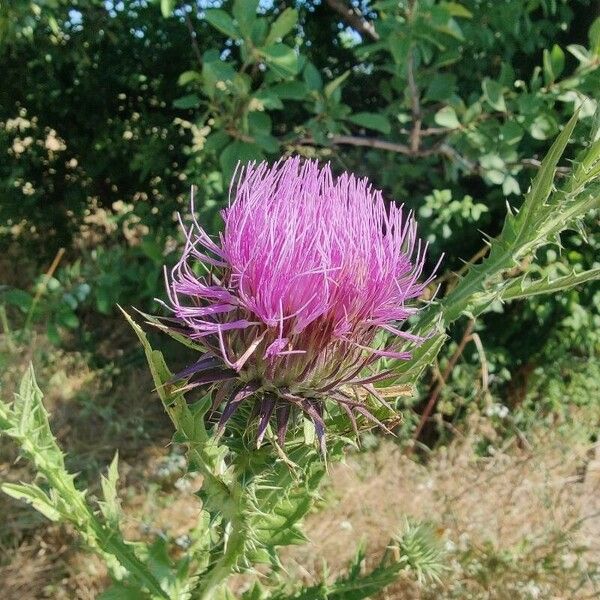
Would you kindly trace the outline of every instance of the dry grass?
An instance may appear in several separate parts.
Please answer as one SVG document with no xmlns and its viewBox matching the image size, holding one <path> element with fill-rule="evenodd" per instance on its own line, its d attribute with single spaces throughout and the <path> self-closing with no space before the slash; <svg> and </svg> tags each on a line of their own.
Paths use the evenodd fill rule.
<svg viewBox="0 0 600 600">
<path fill-rule="evenodd" d="M 514 437 L 487 458 L 478 457 L 474 449 L 483 436 L 489 437 L 488 421 L 473 416 L 465 436 L 431 453 L 425 465 L 405 456 L 392 440 L 383 440 L 374 451 L 350 454 L 345 463 L 333 467 L 321 508 L 307 519 L 306 528 L 311 543 L 282 553 L 287 576 L 296 582 L 315 583 L 321 574 L 326 560 L 331 577 L 342 572 L 361 538 L 367 543 L 370 563 L 379 556 L 393 534 L 400 531 L 407 516 L 432 522 L 447 546 L 449 570 L 443 586 L 420 586 L 404 578 L 383 597 L 396 600 L 445 598 L 507 600 L 543 598 L 556 599 L 599 597 L 590 582 L 573 591 L 600 560 L 600 452 L 585 439 L 599 415 L 585 415 L 585 426 L 528 433 L 527 443 Z M 21 366 L 32 357 L 38 364 L 56 432 L 73 457 L 72 464 L 87 467 L 85 474 L 92 485 L 117 448 L 121 454 L 121 494 L 126 514 L 126 533 L 132 540 L 162 532 L 174 538 L 191 529 L 199 509 L 198 501 L 190 492 L 198 482 L 187 488 L 176 483 L 181 472 L 176 450 L 168 445 L 169 428 L 162 416 L 145 369 L 129 369 L 126 377 L 91 370 L 84 357 L 51 352 L 51 358 L 24 352 L 12 360 Z M 0 525 L 0 599 L 93 599 L 107 583 L 106 572 L 99 560 L 84 552 L 69 529 L 45 523 L 33 510 L 1 496 L 0 511 L 5 517 Z M 25 464 L 14 464 L 15 452 L 6 445 L 0 447 L 0 480 L 32 477 Z M 21 369 L 14 368 L 3 381 L 3 396 L 10 392 Z M 590 548 L 580 556 L 576 551 L 582 544 Z M 130 429 L 136 424 L 143 426 L 141 432 Z"/>
<path fill-rule="evenodd" d="M 286 553 L 285 563 L 291 577 L 315 584 L 322 570 L 322 559 L 326 559 L 332 574 L 340 572 L 351 558 L 358 539 L 364 538 L 374 558 L 384 549 L 393 533 L 401 531 L 405 517 L 432 522 L 450 550 L 448 559 L 454 563 L 447 585 L 421 589 L 403 582 L 386 592 L 385 597 L 399 600 L 407 598 L 533 598 L 539 589 L 540 598 L 597 597 L 588 595 L 593 588 L 589 584 L 576 594 L 569 591 L 585 579 L 586 561 L 600 563 L 600 458 L 598 448 L 582 442 L 575 436 L 558 436 L 549 431 L 532 434 L 529 448 L 523 449 L 512 441 L 490 458 L 478 458 L 473 451 L 480 423 L 471 422 L 470 435 L 432 453 L 426 465 L 419 464 L 403 455 L 396 444 L 386 439 L 375 452 L 355 456 L 333 470 L 329 493 L 335 498 L 327 507 L 308 519 L 306 529 L 311 540 L 310 544 Z M 589 547 L 577 568 L 568 562 L 575 559 L 574 550 L 581 546 Z M 458 587 L 463 595 L 453 595 Z M 485 559 L 495 564 L 481 564 Z"/>
</svg>

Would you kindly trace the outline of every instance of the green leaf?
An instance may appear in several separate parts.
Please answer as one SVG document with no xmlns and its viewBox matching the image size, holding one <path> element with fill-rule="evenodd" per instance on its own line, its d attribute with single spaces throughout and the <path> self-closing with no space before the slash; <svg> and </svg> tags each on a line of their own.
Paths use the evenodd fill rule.
<svg viewBox="0 0 600 600">
<path fill-rule="evenodd" d="M 258 580 L 255 580 L 251 588 L 245 592 L 244 592 L 242 596 L 242 600 L 264 600 L 267 596 L 266 590 L 262 587 Z"/>
<path fill-rule="evenodd" d="M 79 325 L 79 320 L 76 314 L 70 309 L 66 305 L 62 305 L 56 315 L 56 320 L 58 324 L 69 329 L 76 329 Z"/>
<path fill-rule="evenodd" d="M 211 488 L 211 493 L 215 498 L 220 496 L 223 491 L 227 493 L 227 486 L 214 473 L 218 471 L 224 450 L 207 432 L 204 417 L 210 406 L 210 398 L 206 396 L 193 405 L 188 405 L 183 394 L 172 380 L 172 374 L 168 368 L 161 352 L 152 348 L 144 331 L 120 306 L 119 308 L 134 331 L 141 343 L 152 375 L 156 390 L 166 411 L 171 419 L 184 443 L 188 444 L 191 457 L 201 469 L 207 485 Z M 149 323 L 163 330 L 182 343 L 186 343 L 186 338 L 177 333 L 173 333 L 154 317 L 143 314 Z M 189 346 L 197 350 L 197 346 L 192 342 Z"/>
<path fill-rule="evenodd" d="M 298 20 L 298 13 L 295 9 L 287 7 L 272 24 L 267 37 L 265 41 L 265 45 L 270 45 L 281 40 L 286 35 L 294 28 Z"/>
<path fill-rule="evenodd" d="M 280 83 L 270 88 L 272 92 L 278 96 L 282 100 L 305 100 L 308 92 L 307 86 L 302 81 L 290 81 Z"/>
<path fill-rule="evenodd" d="M 553 72 L 555 77 L 558 78 L 562 73 L 564 69 L 565 65 L 565 55 L 563 50 L 555 43 L 550 53 L 550 58 Z"/>
<path fill-rule="evenodd" d="M 207 95 L 214 98 L 217 90 L 229 89 L 233 81 L 236 77 L 236 72 L 232 65 L 221 60 L 218 52 L 214 51 L 207 51 L 203 57 L 203 66 L 202 71 L 203 89 Z M 225 87 L 220 82 L 227 84 Z"/>
<path fill-rule="evenodd" d="M 600 17 L 597 17 L 591 26 L 589 30 L 588 35 L 590 46 L 590 52 L 597 57 L 600 56 Z"/>
<path fill-rule="evenodd" d="M 118 528 L 121 512 L 117 491 L 118 475 L 118 452 L 116 452 L 110 465 L 106 476 L 101 475 L 101 485 L 103 500 L 99 504 L 102 514 L 110 525 L 114 528 Z"/>
<path fill-rule="evenodd" d="M 498 79 L 498 83 L 505 87 L 510 88 L 513 86 L 516 78 L 515 71 L 511 64 L 503 61 L 501 65 L 501 70 Z"/>
<path fill-rule="evenodd" d="M 193 82 L 198 82 L 202 81 L 202 77 L 200 73 L 191 69 L 190 71 L 186 71 L 181 74 L 178 79 L 178 85 L 183 86 Z"/>
<path fill-rule="evenodd" d="M 204 152 L 213 152 L 220 153 L 221 151 L 231 140 L 230 136 L 225 132 L 221 130 L 218 130 L 211 133 L 206 139 L 204 147 Z"/>
<path fill-rule="evenodd" d="M 253 135 L 260 134 L 267 134 L 271 133 L 272 123 L 271 119 L 267 113 L 255 111 L 248 114 L 248 124 L 250 131 Z"/>
<path fill-rule="evenodd" d="M 515 121 L 506 121 L 500 128 L 500 139 L 505 143 L 509 145 L 513 145 L 518 143 L 522 139 L 524 132 L 521 126 Z"/>
<path fill-rule="evenodd" d="M 325 85 L 324 90 L 324 94 L 326 98 L 330 98 L 335 91 L 339 88 L 350 75 L 350 71 L 348 70 L 341 75 L 336 78 Z"/>
<path fill-rule="evenodd" d="M 283 108 L 283 104 L 278 96 L 270 89 L 263 89 L 257 91 L 252 97 L 261 103 L 262 108 L 266 109 L 275 110 Z"/>
<path fill-rule="evenodd" d="M 30 310 L 34 298 L 26 291 L 14 288 L 16 289 L 10 289 L 1 292 L 1 298 L 3 302 L 18 308 L 25 313 Z"/>
<path fill-rule="evenodd" d="M 512 175 L 507 175 L 502 183 L 502 189 L 505 196 L 513 194 L 517 195 L 521 193 L 520 185 L 516 179 Z"/>
<path fill-rule="evenodd" d="M 505 161 L 495 152 L 491 152 L 481 156 L 479 161 L 487 179 L 492 183 L 498 185 L 502 184 L 506 176 L 507 170 Z"/>
<path fill-rule="evenodd" d="M 190 94 L 179 98 L 173 101 L 173 107 L 179 109 L 184 109 L 182 110 L 197 108 L 200 106 L 200 97 L 196 94 Z"/>
<path fill-rule="evenodd" d="M 600 267 L 577 273 L 574 272 L 568 275 L 557 278 L 551 281 L 548 277 L 538 281 L 532 280 L 526 275 L 516 280 L 501 293 L 502 300 L 509 301 L 526 298 L 537 295 L 556 293 L 580 285 L 589 281 L 595 281 L 600 280 Z"/>
<path fill-rule="evenodd" d="M 390 35 L 388 39 L 389 50 L 396 64 L 405 66 L 411 45 L 411 38 L 407 35 L 397 34 L 395 35 Z"/>
<path fill-rule="evenodd" d="M 451 18 L 447 22 L 445 25 L 434 27 L 434 30 L 441 33 L 444 33 L 460 41 L 465 41 L 464 35 L 457 21 Z"/>
<path fill-rule="evenodd" d="M 49 320 L 46 327 L 46 334 L 50 342 L 56 346 L 59 346 L 61 342 L 61 339 L 59 330 L 55 323 Z"/>
<path fill-rule="evenodd" d="M 266 18 L 260 17 L 254 21 L 250 38 L 252 43 L 256 47 L 260 47 L 264 45 L 267 33 L 268 26 L 268 22 Z"/>
<path fill-rule="evenodd" d="M 175 7 L 177 3 L 176 0 L 160 0 L 160 4 L 161 12 L 164 18 L 167 18 L 171 16 Z"/>
<path fill-rule="evenodd" d="M 503 95 L 503 86 L 500 84 L 488 78 L 485 78 L 482 83 L 482 87 L 485 99 L 491 107 L 500 112 L 506 112 L 507 109 Z"/>
<path fill-rule="evenodd" d="M 288 78 L 298 73 L 299 66 L 298 57 L 295 51 L 287 45 L 280 43 L 276 43 L 262 49 L 263 54 L 267 64 L 275 74 L 282 78 Z"/>
<path fill-rule="evenodd" d="M 157 537 L 150 547 L 146 558 L 146 562 L 151 572 L 158 581 L 162 583 L 168 583 L 172 579 L 173 565 L 168 553 L 168 550 L 166 540 L 162 537 Z"/>
<path fill-rule="evenodd" d="M 460 128 L 460 123 L 453 107 L 449 106 L 445 106 L 436 113 L 434 117 L 435 122 L 442 127 L 446 127 L 450 129 L 455 129 Z"/>
<path fill-rule="evenodd" d="M 117 582 L 112 585 L 100 594 L 97 598 L 97 600 L 141 600 L 144 596 L 144 592 L 137 587 L 132 586 Z"/>
<path fill-rule="evenodd" d="M 457 2 L 441 2 L 440 6 L 446 10 L 451 16 L 456 17 L 471 19 L 473 16 L 472 12 L 468 10 L 465 6 Z"/>
<path fill-rule="evenodd" d="M 62 518 L 62 514 L 56 507 L 53 501 L 37 485 L 23 483 L 21 484 L 5 483 L 0 486 L 1 490 L 12 498 L 24 501 L 29 504 L 48 519 L 57 522 Z"/>
<path fill-rule="evenodd" d="M 305 445 L 310 447 L 314 444 L 316 435 L 314 424 L 311 420 L 307 418 L 303 418 L 303 429 L 304 439 Z"/>
<path fill-rule="evenodd" d="M 347 120 L 357 125 L 370 129 L 378 131 L 384 134 L 390 133 L 391 129 L 390 123 L 384 115 L 365 112 L 360 112 L 347 117 Z"/>
<path fill-rule="evenodd" d="M 114 299 L 112 295 L 110 290 L 105 287 L 101 287 L 96 290 L 95 296 L 96 306 L 97 310 L 103 314 L 110 314 L 114 303 Z"/>
<path fill-rule="evenodd" d="M 140 247 L 145 256 L 146 256 L 151 260 L 158 265 L 162 264 L 164 257 L 163 253 L 164 249 L 162 245 L 158 243 L 157 239 L 146 238 L 141 242 Z"/>
<path fill-rule="evenodd" d="M 205 13 L 205 18 L 209 24 L 222 33 L 231 38 L 235 39 L 239 39 L 239 32 L 232 19 L 226 12 L 220 9 L 208 9 Z"/>
<path fill-rule="evenodd" d="M 456 87 L 456 76 L 451 74 L 441 73 L 437 73 L 431 80 L 429 85 L 425 93 L 425 99 L 435 101 L 442 102 L 447 100 L 454 94 Z"/>
<path fill-rule="evenodd" d="M 411 359 L 408 361 L 386 361 L 386 366 L 393 366 L 394 372 L 394 378 L 390 381 L 390 385 L 415 385 L 420 378 L 425 369 L 430 367 L 446 341 L 447 337 L 444 333 L 439 332 L 426 339 L 423 343 L 411 352 Z M 421 331 L 421 333 L 432 333 L 429 331 Z"/>
<path fill-rule="evenodd" d="M 307 62 L 303 72 L 303 78 L 307 85 L 309 90 L 320 91 L 323 87 L 323 82 L 319 71 L 311 62 Z"/>
<path fill-rule="evenodd" d="M 534 139 L 541 140 L 545 140 L 550 138 L 558 132 L 558 123 L 552 115 L 542 113 L 535 117 L 535 118 L 529 127 L 529 133 Z"/>
<path fill-rule="evenodd" d="M 280 144 L 278 140 L 273 136 L 269 134 L 254 134 L 254 138 L 257 145 L 263 150 L 268 153 L 273 154 L 279 152 L 280 148 Z"/>
<path fill-rule="evenodd" d="M 49 16 L 48 19 L 48 23 L 52 32 L 57 37 L 60 33 L 60 28 L 56 19 L 54 16 Z"/>
<path fill-rule="evenodd" d="M 257 10 L 259 2 L 258 0 L 234 0 L 232 11 L 234 17 L 241 32 L 247 37 L 251 36 L 253 26 L 257 16 Z"/>
<path fill-rule="evenodd" d="M 236 140 L 231 143 L 221 152 L 220 159 L 220 163 L 225 181 L 229 181 L 233 173 L 238 162 L 245 163 L 252 161 L 260 161 L 264 159 L 264 155 L 260 149 L 256 144 Z"/>
<path fill-rule="evenodd" d="M 556 81 L 564 69 L 565 63 L 565 56 L 563 50 L 557 45 L 555 43 L 551 51 L 544 49 L 543 58 L 543 64 L 545 83 L 548 85 Z"/>
<path fill-rule="evenodd" d="M 587 49 L 583 46 L 577 44 L 567 45 L 567 50 L 583 65 L 587 65 L 591 62 L 592 58 L 590 54 Z"/>
</svg>

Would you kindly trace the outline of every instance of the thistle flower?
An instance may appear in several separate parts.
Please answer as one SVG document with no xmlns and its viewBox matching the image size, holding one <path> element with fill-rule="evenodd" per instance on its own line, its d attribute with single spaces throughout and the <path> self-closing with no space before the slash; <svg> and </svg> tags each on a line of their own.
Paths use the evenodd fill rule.
<svg viewBox="0 0 600 600">
<path fill-rule="evenodd" d="M 326 398 L 337 402 L 355 427 L 357 413 L 384 427 L 361 400 L 366 393 L 387 405 L 372 383 L 390 376 L 390 372 L 376 369 L 382 357 L 405 360 L 411 357 L 405 345 L 421 343 L 422 338 L 401 329 L 402 323 L 417 310 L 408 302 L 420 296 L 431 279 L 419 283 L 427 249 L 418 237 L 416 221 L 396 205 L 386 206 L 380 191 L 373 189 L 368 181 L 345 173 L 335 179 L 329 166 L 294 157 L 269 166 L 266 162 L 239 167 L 231 185 L 229 206 L 223 211 L 224 229 L 217 243 L 196 222 L 192 197 L 192 226 L 184 230 L 186 242 L 180 261 L 166 276 L 170 307 L 174 315 L 169 327 L 201 344 L 205 352 L 196 363 L 175 376 L 188 382 L 186 387 L 215 386 L 213 410 L 224 404 L 218 427 L 220 432 L 241 404 L 251 403 L 257 420 L 259 446 L 273 415 L 279 439 L 283 445 L 291 416 L 301 410 L 313 423 L 319 443 L 324 449 L 324 412 Z"/>
</svg>

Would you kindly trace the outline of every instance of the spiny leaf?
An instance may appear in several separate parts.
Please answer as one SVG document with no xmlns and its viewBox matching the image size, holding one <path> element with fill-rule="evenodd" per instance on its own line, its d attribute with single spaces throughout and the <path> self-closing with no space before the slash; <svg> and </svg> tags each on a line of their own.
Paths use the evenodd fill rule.
<svg viewBox="0 0 600 600">
<path fill-rule="evenodd" d="M 446 334 L 442 333 L 437 333 L 430 337 L 418 347 L 412 350 L 412 355 L 410 361 L 396 361 L 394 364 L 394 373 L 396 377 L 393 381 L 393 385 L 402 384 L 414 385 L 419 379 L 424 370 L 431 365 L 441 349 L 447 338 Z"/>
<path fill-rule="evenodd" d="M 108 470 L 107 476 L 101 475 L 101 485 L 103 497 L 103 501 L 99 503 L 100 508 L 103 515 L 109 524 L 115 528 L 118 528 L 121 510 L 117 493 L 118 471 L 118 451 L 114 456 Z"/>
<path fill-rule="evenodd" d="M 516 280 L 501 292 L 501 299 L 507 301 L 526 298 L 531 296 L 552 293 L 568 289 L 586 282 L 600 279 L 600 267 L 598 267 L 578 273 L 574 272 L 568 275 L 559 277 L 551 281 L 548 277 L 538 281 L 533 281 L 526 276 L 524 276 Z"/>
<path fill-rule="evenodd" d="M 309 588 L 305 588 L 293 595 L 277 594 L 271 597 L 277 600 L 285 598 L 297 600 L 320 600 L 324 598 L 328 600 L 359 600 L 372 597 L 394 582 L 402 571 L 412 571 L 419 581 L 438 579 L 443 569 L 443 551 L 429 524 L 407 522 L 406 530 L 392 542 L 388 551 L 377 566 L 369 572 L 363 573 L 363 564 L 366 550 L 360 545 L 354 559 L 349 566 L 347 574 L 330 584 L 324 582 Z"/>
<path fill-rule="evenodd" d="M 36 382 L 31 365 L 23 378 L 15 401 L 9 410 L 3 403 L 1 416 L 9 422 L 9 427 L 3 429 L 6 434 L 17 440 L 23 453 L 35 466 L 39 474 L 45 478 L 50 488 L 48 494 L 33 484 L 5 484 L 2 488 L 8 495 L 28 501 L 39 511 L 51 520 L 63 520 L 72 524 L 87 543 L 104 557 L 114 576 L 122 577 L 127 572 L 143 587 L 147 588 L 155 597 L 169 598 L 154 577 L 113 527 L 100 521 L 86 501 L 86 493 L 77 489 L 74 483 L 75 476 L 66 471 L 62 453 L 56 442 L 49 425 L 48 416 L 42 403 L 43 396 Z M 113 468 L 113 474 L 108 477 L 115 479 L 117 473 Z"/>
<path fill-rule="evenodd" d="M 440 541 L 436 538 L 433 527 L 429 523 L 413 522 L 407 519 L 404 531 L 394 541 L 400 552 L 399 562 L 406 565 L 416 576 L 420 582 L 430 580 L 440 580 L 440 576 L 444 569 L 443 562 L 443 551 Z"/>
<path fill-rule="evenodd" d="M 10 483 L 0 485 L 0 489 L 9 496 L 18 500 L 22 500 L 30 504 L 39 512 L 52 521 L 59 521 L 63 516 L 49 496 L 40 488 L 37 485 L 25 483 L 16 484 Z"/>
<path fill-rule="evenodd" d="M 578 119 L 577 111 L 571 118 L 553 144 L 548 153 L 545 157 L 529 191 L 526 196 L 524 203 L 518 214 L 519 223 L 524 230 L 529 223 L 529 219 L 542 204 L 545 203 L 552 189 L 556 168 L 574 129 Z"/>
<path fill-rule="evenodd" d="M 495 239 L 485 241 L 489 248 L 488 256 L 479 264 L 471 266 L 453 290 L 440 301 L 431 304 L 421 312 L 415 328 L 417 332 L 426 332 L 435 327 L 439 330 L 445 329 L 462 314 L 476 316 L 486 310 L 495 300 L 502 299 L 506 289 L 506 300 L 519 289 L 508 273 L 526 257 L 530 256 L 541 246 L 557 241 L 561 232 L 574 225 L 591 210 L 600 206 L 600 140 L 595 141 L 577 157 L 572 173 L 560 189 L 553 191 L 555 169 L 578 119 L 576 112 L 556 140 L 545 158 L 519 211 L 515 214 L 509 211 L 500 235 Z M 585 276 L 580 281 L 572 279 L 556 282 L 546 291 L 557 291 L 567 284 L 581 282 Z M 432 361 L 441 346 L 431 348 L 428 359 Z M 543 284 L 532 290 L 542 294 Z M 426 342 L 423 352 L 430 350 Z"/>
<path fill-rule="evenodd" d="M 478 314 L 496 298 L 500 297 L 502 290 L 511 282 L 502 280 L 502 274 L 512 268 L 524 257 L 551 239 L 571 222 L 588 211 L 599 200 L 592 185 L 595 175 L 590 170 L 594 160 L 588 155 L 597 153 L 594 146 L 581 160 L 588 168 L 581 165 L 576 168 L 564 191 L 555 192 L 549 204 L 548 200 L 552 189 L 555 169 L 578 119 L 576 113 L 558 137 L 543 161 L 520 210 L 516 215 L 508 213 L 500 237 L 491 241 L 488 256 L 482 263 L 471 267 L 467 274 L 441 302 L 423 311 L 418 327 L 421 331 L 441 316 L 445 328 L 464 313 Z"/>
<path fill-rule="evenodd" d="M 176 437 L 178 441 L 187 445 L 189 458 L 199 469 L 204 477 L 202 497 L 211 511 L 218 512 L 225 511 L 230 505 L 231 490 L 221 476 L 216 474 L 223 471 L 223 462 L 227 448 L 218 444 L 216 440 L 208 434 L 204 422 L 204 416 L 210 406 L 210 399 L 206 397 L 192 407 L 188 406 L 184 396 L 177 386 L 172 383 L 172 375 L 165 362 L 161 352 L 153 349 L 144 331 L 120 306 L 121 311 L 141 342 L 159 396 L 167 413 L 171 419 L 177 431 Z"/>
</svg>

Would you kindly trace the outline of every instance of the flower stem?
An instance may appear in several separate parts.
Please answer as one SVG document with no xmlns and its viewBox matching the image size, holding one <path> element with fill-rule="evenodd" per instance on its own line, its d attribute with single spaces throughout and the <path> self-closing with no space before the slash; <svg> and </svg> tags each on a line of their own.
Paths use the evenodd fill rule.
<svg viewBox="0 0 600 600">
<path fill-rule="evenodd" d="M 245 499 L 246 493 L 242 486 L 236 485 L 232 487 L 232 502 L 229 506 L 235 506 L 233 514 L 225 515 L 228 520 L 226 535 L 225 546 L 222 556 L 216 561 L 200 585 L 198 592 L 194 597 L 200 600 L 212 600 L 220 587 L 224 586 L 228 578 L 232 573 L 244 552 L 248 536 L 248 526 L 246 514 L 246 503 Z"/>
</svg>

